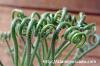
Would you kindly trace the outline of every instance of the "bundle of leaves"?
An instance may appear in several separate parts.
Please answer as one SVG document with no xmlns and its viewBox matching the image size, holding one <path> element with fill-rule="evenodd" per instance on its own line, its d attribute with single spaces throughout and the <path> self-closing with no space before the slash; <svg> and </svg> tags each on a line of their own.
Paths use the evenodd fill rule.
<svg viewBox="0 0 100 66">
<path fill-rule="evenodd" d="M 0 39 L 6 42 L 9 48 L 11 55 L 14 66 L 50 66 L 55 66 L 55 60 L 57 60 L 64 51 L 72 45 L 73 45 L 71 49 L 66 52 L 66 55 L 63 57 L 65 58 L 61 58 L 63 62 L 64 63 L 60 63 L 60 66 L 63 66 L 65 61 L 69 58 L 73 51 L 74 53 L 74 54 L 71 60 L 76 61 L 80 60 L 85 55 L 97 47 L 100 43 L 100 36 L 96 34 L 96 25 L 93 23 L 89 24 L 85 21 L 86 17 L 86 15 L 82 12 L 79 13 L 78 17 L 69 13 L 66 8 L 62 8 L 64 9 L 58 11 L 55 13 L 46 12 L 40 15 L 39 13 L 35 12 L 33 12 L 30 16 L 26 16 L 22 10 L 20 10 L 16 9 L 12 11 L 12 15 L 11 30 L 8 32 L 1 32 L 0 35 Z M 20 58 L 19 55 L 19 43 L 17 39 L 19 36 L 24 43 L 23 54 Z M 13 40 L 14 50 L 12 53 L 11 48 L 9 45 L 9 40 Z M 65 65 L 67 66 L 72 66 L 76 63 L 74 62 L 70 62 Z M 33 64 L 35 57 L 37 60 L 38 64 Z M 34 40 L 33 42 L 33 38 L 34 36 Z M 63 31 L 63 32 L 60 31 L 64 30 Z M 57 45 L 58 44 L 60 45 Z"/>
</svg>

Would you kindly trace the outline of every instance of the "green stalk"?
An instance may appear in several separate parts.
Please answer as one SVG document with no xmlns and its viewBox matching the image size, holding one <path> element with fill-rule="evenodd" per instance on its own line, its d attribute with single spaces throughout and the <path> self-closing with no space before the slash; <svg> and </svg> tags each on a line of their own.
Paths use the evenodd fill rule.
<svg viewBox="0 0 100 66">
<path fill-rule="evenodd" d="M 46 54 L 45 55 L 46 52 L 44 51 L 46 51 L 44 46 L 44 42 L 42 38 L 41 43 L 42 41 L 42 60 L 45 60 L 46 56 L 45 58 Z M 45 66 L 44 63 L 41 65 Z"/>
<path fill-rule="evenodd" d="M 40 53 L 40 50 L 37 50 L 36 55 L 39 65 L 40 66 L 42 66 Z M 35 47 L 32 45 L 33 51 Z M 40 47 L 39 46 L 39 48 L 40 48 Z"/>
<path fill-rule="evenodd" d="M 17 41 L 15 28 L 20 21 L 21 23 L 21 19 L 20 19 L 17 18 L 13 20 L 11 27 L 11 34 L 14 44 L 14 62 L 15 66 L 18 66 L 18 59 L 19 61 L 18 52 L 18 42 Z"/>
<path fill-rule="evenodd" d="M 57 54 L 60 50 L 68 41 L 64 40 L 56 50 L 55 53 Z"/>
<path fill-rule="evenodd" d="M 21 66 L 24 66 L 25 64 L 26 57 L 25 59 L 26 55 L 26 51 L 27 45 L 26 46 L 25 44 L 23 53 L 22 57 L 22 61 Z"/>
<path fill-rule="evenodd" d="M 31 58 L 30 61 L 30 65 L 28 66 L 32 66 L 32 64 L 34 60 L 36 53 L 36 52 L 38 49 L 39 44 L 40 40 L 40 35 L 38 35 L 34 44 L 35 44 L 35 47 L 33 51 L 32 52 Z"/>
<path fill-rule="evenodd" d="M 67 49 L 67 48 L 70 44 L 70 42 L 66 42 L 68 43 L 61 44 L 61 45 L 56 52 L 55 57 L 56 60 L 62 52 L 66 49 Z"/>
<path fill-rule="evenodd" d="M 30 64 L 31 60 L 30 62 L 31 58 L 31 47 L 32 47 L 31 43 L 32 31 L 31 31 L 35 22 L 37 21 L 33 19 L 31 19 L 31 21 L 29 23 L 27 30 L 27 35 L 26 33 L 27 38 L 26 42 L 27 48 L 26 52 L 27 52 L 26 58 L 27 58 L 26 62 L 26 66 L 32 66 Z"/>
<path fill-rule="evenodd" d="M 6 40 L 6 43 L 10 53 L 12 60 L 13 64 L 14 62 L 14 57 L 10 46 L 8 40 Z"/>
<path fill-rule="evenodd" d="M 26 55 L 26 51 L 27 45 L 25 45 L 23 54 L 22 58 L 22 62 L 21 66 L 24 66 L 25 64 L 26 57 L 25 59 Z M 39 50 L 36 54 L 37 60 L 38 58 L 39 66 L 42 66 L 41 59 L 39 54 Z M 32 52 L 33 51 L 35 47 L 32 45 L 32 50 L 33 48 Z M 32 44 L 32 43 L 31 42 L 31 44 Z"/>
<path fill-rule="evenodd" d="M 48 53 L 48 46 L 46 40 L 46 38 L 42 38 L 44 39 L 41 39 L 42 44 L 42 48 L 43 54 L 42 52 L 43 56 L 44 61 L 45 60 Z"/>
<path fill-rule="evenodd" d="M 70 26 L 70 24 L 65 22 L 63 22 L 59 23 L 59 25 L 57 27 L 55 32 L 54 32 L 51 44 L 51 61 L 55 62 L 54 61 L 55 57 L 55 48 L 56 40 L 61 29 L 62 28 L 68 26 L 66 27 Z M 51 66 L 54 66 L 54 63 L 51 63 Z"/>
<path fill-rule="evenodd" d="M 48 24 L 44 26 L 41 31 L 41 36 L 44 38 L 41 40 L 44 40 L 42 41 L 46 43 L 42 44 L 42 48 L 43 52 L 42 50 L 43 54 L 43 60 L 47 60 L 48 56 L 48 47 L 46 37 L 49 36 L 45 33 L 48 33 L 45 31 L 50 30 L 50 33 L 54 28 L 55 30 L 55 26 L 51 24 Z M 49 32 L 48 34 L 50 34 Z M 45 37 L 45 35 L 46 35 L 46 36 Z"/>
<path fill-rule="evenodd" d="M 72 53 L 75 49 L 77 45 L 75 45 L 67 54 L 63 60 L 64 61 L 68 59 L 68 58 Z M 60 66 L 63 66 L 64 63 L 61 63 Z"/>
</svg>

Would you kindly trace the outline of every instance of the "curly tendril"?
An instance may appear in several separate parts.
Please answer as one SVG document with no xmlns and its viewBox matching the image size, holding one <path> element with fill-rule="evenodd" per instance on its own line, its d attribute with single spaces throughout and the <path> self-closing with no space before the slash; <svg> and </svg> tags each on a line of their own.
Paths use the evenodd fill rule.
<svg viewBox="0 0 100 66">
<path fill-rule="evenodd" d="M 35 19 L 35 17 L 36 15 L 39 20 L 41 16 L 36 12 L 33 12 L 30 16 L 30 17 Z"/>
<path fill-rule="evenodd" d="M 56 12 L 54 18 L 57 23 L 63 21 L 64 21 L 65 17 L 67 13 L 67 9 L 65 8 L 63 8 L 63 9 Z"/>
<path fill-rule="evenodd" d="M 86 36 L 85 33 L 81 32 L 80 32 L 78 27 L 73 26 L 73 27 L 68 28 L 64 35 L 65 39 L 68 40 L 77 45 L 78 49 L 79 48 L 84 44 L 86 40 Z"/>
<path fill-rule="evenodd" d="M 46 25 L 42 28 L 41 33 L 42 36 L 46 35 L 46 36 L 50 34 L 51 33 L 51 29 L 55 29 L 55 26 L 51 24 L 48 24 Z M 49 30 L 49 31 L 48 32 L 48 30 Z M 47 32 L 46 33 L 46 31 L 47 31 Z"/>
<path fill-rule="evenodd" d="M 19 27 L 19 35 L 27 36 L 26 35 L 26 33 L 27 27 L 31 19 L 28 17 L 27 17 L 23 19 Z"/>
<path fill-rule="evenodd" d="M 18 9 L 14 9 L 12 12 L 12 19 L 17 18 L 19 18 L 24 19 L 22 18 L 27 17 L 25 16 L 23 11 Z"/>
</svg>

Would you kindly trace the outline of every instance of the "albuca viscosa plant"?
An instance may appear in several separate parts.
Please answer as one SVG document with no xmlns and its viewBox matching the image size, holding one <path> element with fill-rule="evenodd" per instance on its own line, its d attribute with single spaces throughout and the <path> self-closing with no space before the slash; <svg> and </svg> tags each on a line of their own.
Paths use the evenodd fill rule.
<svg viewBox="0 0 100 66">
<path fill-rule="evenodd" d="M 12 11 L 12 15 L 11 30 L 8 32 L 0 32 L 0 37 L 1 41 L 5 41 L 6 42 L 9 49 L 14 66 L 56 66 L 55 60 L 60 59 L 59 58 L 64 51 L 68 48 L 72 48 L 70 50 L 66 51 L 66 55 L 62 58 L 60 60 L 64 61 L 63 62 L 58 65 L 63 66 L 74 66 L 75 62 L 73 61 L 77 61 L 81 59 L 85 55 L 94 49 L 98 46 L 100 45 L 100 36 L 96 34 L 96 25 L 93 23 L 88 24 L 85 20 L 86 19 L 86 15 L 82 12 L 79 13 L 78 17 L 69 13 L 66 8 L 62 8 L 64 9 L 58 11 L 55 13 L 46 12 L 40 15 L 39 13 L 35 12 L 33 12 L 30 16 L 26 16 L 22 10 L 16 9 Z M 21 38 L 20 40 L 24 42 L 24 46 L 22 55 L 20 57 L 19 54 L 19 48 L 20 42 L 17 40 L 20 38 Z M 73 52 L 74 52 L 75 56 L 74 54 L 71 60 L 74 62 L 64 63 L 65 60 L 66 61 L 70 57 Z M 14 50 L 12 52 L 12 50 L 9 44 L 10 39 L 13 43 Z M 37 63 L 34 63 L 35 60 L 37 59 Z M 0 61 L 1 66 L 3 66 L 3 65 Z"/>
</svg>

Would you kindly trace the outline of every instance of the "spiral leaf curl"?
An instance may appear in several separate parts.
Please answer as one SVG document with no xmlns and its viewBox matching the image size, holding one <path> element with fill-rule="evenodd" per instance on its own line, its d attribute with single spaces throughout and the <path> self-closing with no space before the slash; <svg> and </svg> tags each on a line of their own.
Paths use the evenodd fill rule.
<svg viewBox="0 0 100 66">
<path fill-rule="evenodd" d="M 78 48 L 82 46 L 85 42 L 86 41 L 86 37 L 85 33 L 79 31 L 78 29 L 79 28 L 74 26 L 69 28 L 68 29 L 65 33 L 64 35 L 65 39 L 69 40 L 73 43 L 78 45 L 77 46 Z"/>
</svg>

